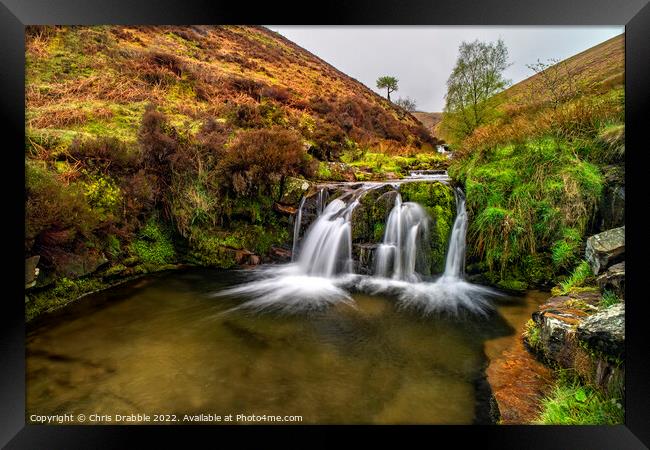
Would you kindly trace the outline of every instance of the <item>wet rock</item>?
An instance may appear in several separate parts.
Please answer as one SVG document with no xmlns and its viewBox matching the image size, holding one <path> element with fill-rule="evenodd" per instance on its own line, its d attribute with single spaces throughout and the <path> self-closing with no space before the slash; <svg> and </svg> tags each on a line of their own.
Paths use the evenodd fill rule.
<svg viewBox="0 0 650 450">
<path fill-rule="evenodd" d="M 597 275 L 611 265 L 622 260 L 625 252 L 625 226 L 617 228 L 611 229 L 601 233 L 592 236 L 587 239 L 585 251 L 585 257 L 589 263 L 594 274 Z"/>
<path fill-rule="evenodd" d="M 373 273 L 373 268 L 374 254 L 378 245 L 376 244 L 353 244 L 353 258 L 356 263 L 356 268 L 355 272 L 361 274 L 368 275 Z"/>
<path fill-rule="evenodd" d="M 61 252 L 53 254 L 51 258 L 54 264 L 56 274 L 60 276 L 74 279 L 88 275 L 94 272 L 109 262 L 105 255 L 100 251 L 93 249 L 88 249 L 79 253 L 73 253 Z"/>
<path fill-rule="evenodd" d="M 394 206 L 398 193 L 398 192 L 394 190 L 389 191 L 384 193 L 378 197 L 375 203 L 375 208 L 373 212 L 376 220 L 386 221 L 390 212 Z"/>
<path fill-rule="evenodd" d="M 397 193 L 394 187 L 389 184 L 387 184 L 377 188 L 367 191 L 359 200 L 359 205 L 352 211 L 352 238 L 354 242 L 361 243 L 375 243 L 381 240 L 383 233 L 383 228 L 387 218 L 394 204 Z"/>
<path fill-rule="evenodd" d="M 608 268 L 606 272 L 601 275 L 597 278 L 597 283 L 601 290 L 602 291 L 608 290 L 614 292 L 619 298 L 624 299 L 625 293 L 625 261 L 615 264 Z"/>
<path fill-rule="evenodd" d="M 372 224 L 369 215 L 368 209 L 364 204 L 360 204 L 352 211 L 351 218 L 351 234 L 353 242 L 365 242 L 369 241 L 371 237 L 370 232 Z"/>
<path fill-rule="evenodd" d="M 582 379 L 605 392 L 619 392 L 623 389 L 624 367 L 622 363 L 624 342 L 624 320 L 623 303 L 604 309 L 598 306 L 601 298 L 598 290 L 551 298 L 532 315 L 534 323 L 532 329 L 527 331 L 525 339 L 529 349 L 553 365 L 566 369 L 574 370 Z"/>
<path fill-rule="evenodd" d="M 250 258 L 253 253 L 247 250 L 234 250 L 235 260 L 236 264 L 240 265 L 249 264 Z"/>
<path fill-rule="evenodd" d="M 282 193 L 278 202 L 284 205 L 298 205 L 303 195 L 310 189 L 311 185 L 309 181 L 303 179 L 291 177 L 287 177 L 284 182 Z"/>
<path fill-rule="evenodd" d="M 552 373 L 551 369 L 539 362 L 525 348 L 522 342 L 519 338 L 516 345 L 506 351 L 497 359 L 491 362 L 486 372 L 500 414 L 500 424 L 524 424 L 532 422 L 539 416 L 540 410 L 539 404 L 542 398 L 547 394 L 551 387 Z"/>
<path fill-rule="evenodd" d="M 273 204 L 273 209 L 278 212 L 283 213 L 281 214 L 293 215 L 297 212 L 297 208 L 292 206 L 283 205 L 277 202 Z"/>
<path fill-rule="evenodd" d="M 625 307 L 623 303 L 619 303 L 607 308 L 604 310 L 590 316 L 581 322 L 577 328 L 577 338 L 591 348 L 613 358 L 623 358 L 625 347 Z"/>
<path fill-rule="evenodd" d="M 280 247 L 272 246 L 269 251 L 269 255 L 273 261 L 282 262 L 287 262 L 291 261 L 291 250 L 286 249 Z"/>
<path fill-rule="evenodd" d="M 605 185 L 601 199 L 598 206 L 597 218 L 596 222 L 599 230 L 606 230 L 623 226 L 625 222 L 625 180 L 624 167 L 612 165 L 604 167 L 603 170 Z"/>
<path fill-rule="evenodd" d="M 36 282 L 36 278 L 38 277 L 39 271 L 37 267 L 38 263 L 41 257 L 37 255 L 26 259 L 25 262 L 25 288 L 27 289 L 35 286 Z"/>
</svg>

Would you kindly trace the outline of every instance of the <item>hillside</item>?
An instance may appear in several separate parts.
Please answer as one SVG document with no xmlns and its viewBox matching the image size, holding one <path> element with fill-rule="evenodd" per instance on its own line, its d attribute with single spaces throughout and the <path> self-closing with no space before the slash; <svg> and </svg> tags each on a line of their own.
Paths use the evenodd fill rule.
<svg viewBox="0 0 650 450">
<path fill-rule="evenodd" d="M 566 80 L 567 73 L 571 74 L 577 84 L 601 92 L 606 92 L 617 86 L 622 86 L 624 82 L 625 54 L 625 36 L 621 34 L 562 61 L 558 62 L 557 67 L 559 76 Z M 536 74 L 515 84 L 496 96 L 495 100 L 499 102 L 503 110 L 511 109 L 527 103 L 530 90 L 535 87 L 542 75 Z"/>
<path fill-rule="evenodd" d="M 434 136 L 436 136 L 436 127 L 442 119 L 442 112 L 425 112 L 417 111 L 412 113 L 414 117 L 418 119 L 430 133 Z"/>
<path fill-rule="evenodd" d="M 56 139 L 62 149 L 76 135 L 110 135 L 134 143 L 145 105 L 155 103 L 175 127 L 187 124 L 195 132 L 207 117 L 230 121 L 243 128 L 276 124 L 298 128 L 313 145 L 315 155 L 331 159 L 344 149 L 348 138 L 362 146 L 399 151 L 410 146 L 419 147 L 430 138 L 423 132 L 415 118 L 310 53 L 266 28 L 230 26 L 152 27 L 99 26 L 95 27 L 61 27 L 29 28 L 26 45 L 27 123 L 28 135 Z"/>
<path fill-rule="evenodd" d="M 496 111 L 490 121 L 474 129 L 470 135 L 455 144 L 456 158 L 450 169 L 450 174 L 465 185 L 471 225 L 468 230 L 468 255 L 472 270 L 490 282 L 504 287 L 521 289 L 542 284 L 550 285 L 567 279 L 573 269 L 579 266 L 586 239 L 590 234 L 623 225 L 625 138 L 624 113 L 624 36 L 620 35 L 553 65 L 491 98 Z"/>
<path fill-rule="evenodd" d="M 361 180 L 387 176 L 398 177 L 413 167 L 431 168 L 440 162 L 432 149 L 436 141 L 415 117 L 280 35 L 258 26 L 31 26 L 26 28 L 26 256 L 40 271 L 28 303 L 28 317 L 102 285 L 133 276 L 185 263 L 224 268 L 286 256 L 291 216 L 303 192 L 304 180 Z"/>
</svg>

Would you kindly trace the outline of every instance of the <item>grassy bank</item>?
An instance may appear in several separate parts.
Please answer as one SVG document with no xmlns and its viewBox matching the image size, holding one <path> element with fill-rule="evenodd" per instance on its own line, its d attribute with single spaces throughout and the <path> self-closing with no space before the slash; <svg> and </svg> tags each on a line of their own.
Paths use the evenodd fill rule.
<svg viewBox="0 0 650 450">
<path fill-rule="evenodd" d="M 594 229 L 594 220 L 606 182 L 602 169 L 611 164 L 622 164 L 624 157 L 624 127 L 623 122 L 624 96 L 622 88 L 614 88 L 603 94 L 595 93 L 570 99 L 555 108 L 541 106 L 535 110 L 503 115 L 498 121 L 479 128 L 459 145 L 458 154 L 449 171 L 451 175 L 465 185 L 470 222 L 468 241 L 470 262 L 493 283 L 521 288 L 546 282 L 557 282 L 574 268 L 582 251 L 586 235 Z"/>
</svg>

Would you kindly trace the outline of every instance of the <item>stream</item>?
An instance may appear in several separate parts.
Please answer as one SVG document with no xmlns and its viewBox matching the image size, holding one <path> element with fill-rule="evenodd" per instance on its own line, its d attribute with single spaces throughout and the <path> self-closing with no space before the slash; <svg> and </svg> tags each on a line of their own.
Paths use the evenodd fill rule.
<svg viewBox="0 0 650 450">
<path fill-rule="evenodd" d="M 429 218 L 417 203 L 403 202 L 398 192 L 387 220 L 383 238 L 377 245 L 371 274 L 356 273 L 349 226 L 356 203 L 373 185 L 363 185 L 333 200 L 319 192 L 318 215 L 297 246 L 300 227 L 294 229 L 294 262 L 281 265 L 269 265 L 253 270 L 225 270 L 197 269 L 170 272 L 147 277 L 86 297 L 29 325 L 27 340 L 27 414 L 176 414 L 180 420 L 185 414 L 301 415 L 303 423 L 404 423 L 457 424 L 490 423 L 489 410 L 490 393 L 484 372 L 489 362 L 515 343 L 519 329 L 541 298 L 535 293 L 513 300 L 496 291 L 464 281 L 465 237 L 467 222 L 462 191 L 456 191 L 457 212 L 449 241 L 444 273 L 436 276 L 426 275 L 426 240 Z"/>
</svg>

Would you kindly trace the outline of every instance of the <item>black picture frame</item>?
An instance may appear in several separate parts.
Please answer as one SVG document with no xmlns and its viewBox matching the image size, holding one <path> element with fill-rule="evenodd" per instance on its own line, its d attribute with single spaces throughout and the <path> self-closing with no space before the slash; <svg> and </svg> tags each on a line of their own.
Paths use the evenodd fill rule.
<svg viewBox="0 0 650 450">
<path fill-rule="evenodd" d="M 236 438 L 239 446 L 245 446 L 253 439 L 264 439 L 265 444 L 281 436 L 287 445 L 342 444 L 338 431 L 362 430 L 373 440 L 384 442 L 401 434 L 435 445 L 449 442 L 459 449 L 477 440 L 482 447 L 511 448 L 635 449 L 650 446 L 650 363 L 646 351 L 650 333 L 647 325 L 648 301 L 642 295 L 643 221 L 633 215 L 643 213 L 643 166 L 641 159 L 648 144 L 642 141 L 644 126 L 650 116 L 650 7 L 647 0 L 627 0 L 615 2 L 610 0 L 539 0 L 528 2 L 514 0 L 448 1 L 443 2 L 370 0 L 353 2 L 341 0 L 291 6 L 270 2 L 262 4 L 199 0 L 145 2 L 141 0 L 0 0 L 0 83 L 2 87 L 1 118 L 6 130 L 1 141 L 4 148 L 2 170 L 6 232 L 5 247 L 5 291 L 0 308 L 1 334 L 0 444 L 9 448 L 128 448 L 135 437 L 169 443 L 179 436 L 186 444 L 198 439 L 207 439 L 215 445 L 225 444 L 227 438 Z M 626 425 L 616 426 L 386 426 L 379 427 L 271 426 L 197 426 L 193 427 L 121 426 L 79 426 L 25 425 L 25 326 L 22 284 L 24 221 L 24 198 L 18 194 L 24 187 L 23 158 L 25 118 L 24 81 L 24 26 L 34 24 L 289 24 L 318 24 L 426 25 L 625 25 L 626 129 L 628 151 L 626 161 L 627 205 L 626 210 L 627 246 L 626 317 Z M 289 19 L 288 10 L 299 13 Z M 193 434 L 189 441 L 185 431 Z"/>
</svg>

